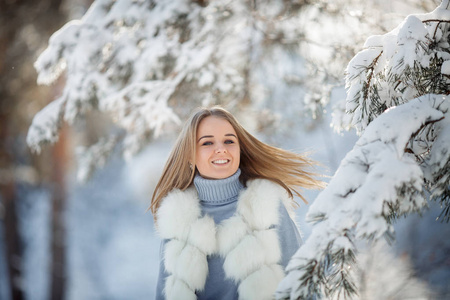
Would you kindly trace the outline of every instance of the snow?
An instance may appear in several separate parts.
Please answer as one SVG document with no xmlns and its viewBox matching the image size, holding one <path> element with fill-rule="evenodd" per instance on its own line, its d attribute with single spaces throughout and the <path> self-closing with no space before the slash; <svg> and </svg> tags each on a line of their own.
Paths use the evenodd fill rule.
<svg viewBox="0 0 450 300">
<path fill-rule="evenodd" d="M 76 41 L 75 37 L 78 33 L 78 29 L 81 23 L 80 21 L 74 20 L 66 24 L 59 30 L 52 35 L 49 41 L 49 45 L 55 45 L 55 47 L 49 47 L 39 56 L 34 65 L 34 66 L 38 72 L 38 76 L 37 80 L 38 84 L 50 84 L 60 77 L 63 71 L 65 71 L 67 67 L 67 63 L 64 57 L 61 55 L 64 51 L 67 45 L 73 45 Z"/>
<path fill-rule="evenodd" d="M 428 33 L 421 20 L 415 16 L 411 15 L 406 18 L 404 25 L 399 26 L 401 27 L 398 33 L 398 38 L 397 42 L 400 44 L 407 42 L 409 40 L 416 40 L 424 42 L 427 42 L 427 39 L 425 37 Z"/>
<path fill-rule="evenodd" d="M 116 140 L 113 136 L 110 140 L 101 139 L 93 146 L 88 148 L 79 146 L 76 150 L 76 155 L 80 164 L 80 165 L 77 171 L 77 180 L 80 182 L 86 182 L 94 172 L 97 166 L 104 167 L 108 159 L 111 152 L 116 144 Z"/>
<path fill-rule="evenodd" d="M 27 137 L 27 143 L 31 149 L 32 149 L 40 153 L 41 149 L 41 144 L 46 143 L 54 143 L 58 140 L 59 136 L 59 130 L 61 126 L 62 120 L 62 115 L 65 103 L 64 97 L 60 97 L 60 98 L 52 102 L 44 108 L 44 109 L 37 113 L 29 130 Z"/>
<path fill-rule="evenodd" d="M 416 16 L 422 20 L 439 19 L 446 20 L 450 20 L 449 0 L 442 0 L 441 4 L 434 10 L 432 12 L 424 14 L 417 14 Z"/>
<path fill-rule="evenodd" d="M 423 23 L 415 16 L 408 16 L 398 33 L 397 40 L 397 46 L 396 52 L 391 59 L 393 68 L 396 74 L 400 74 L 404 72 L 406 68 L 413 68 L 418 56 L 422 56 L 425 55 L 425 50 L 420 45 L 420 43 L 427 43 L 429 39 L 428 32 Z"/>
<path fill-rule="evenodd" d="M 443 74 L 450 75 L 450 61 L 448 60 L 447 60 L 443 62 L 441 69 L 441 73 Z"/>
<path fill-rule="evenodd" d="M 360 146 L 379 140 L 384 143 L 390 143 L 394 146 L 399 158 L 403 155 L 405 147 L 412 134 L 418 130 L 426 123 L 438 120 L 444 117 L 444 114 L 440 111 L 433 108 L 433 101 L 447 101 L 445 100 L 440 100 L 441 97 L 432 95 L 426 95 L 403 105 L 401 109 L 394 109 L 397 107 L 392 107 L 384 112 L 385 113 L 372 122 L 373 125 L 365 130 L 364 134 L 356 144 Z"/>
<path fill-rule="evenodd" d="M 409 15 L 402 23 L 393 30 L 383 35 L 375 35 L 368 38 L 365 43 L 364 49 L 355 55 L 348 65 L 346 71 L 346 84 L 347 90 L 346 112 L 352 115 L 351 125 L 348 117 L 344 119 L 342 114 L 336 116 L 334 126 L 338 129 L 354 126 L 360 134 L 371 121 L 383 111 L 377 111 L 378 107 L 388 107 L 404 103 L 424 93 L 414 87 L 409 76 L 418 65 L 429 68 L 435 56 L 442 57 L 446 60 L 446 51 L 436 48 L 432 54 L 428 53 L 426 47 L 434 37 L 441 47 L 444 41 L 441 30 L 435 30 L 437 25 L 431 25 L 421 22 L 421 15 Z M 442 70 L 444 70 L 446 63 L 444 62 Z"/>
<path fill-rule="evenodd" d="M 179 124 L 179 118 L 175 115 L 173 111 L 167 104 L 170 96 L 174 91 L 176 85 L 171 82 L 163 81 L 153 81 L 149 82 L 131 84 L 127 87 L 109 97 L 101 100 L 99 104 L 103 111 L 110 113 L 122 127 L 139 135 L 145 132 L 154 131 L 154 135 L 158 138 L 164 126 L 171 123 Z"/>
</svg>

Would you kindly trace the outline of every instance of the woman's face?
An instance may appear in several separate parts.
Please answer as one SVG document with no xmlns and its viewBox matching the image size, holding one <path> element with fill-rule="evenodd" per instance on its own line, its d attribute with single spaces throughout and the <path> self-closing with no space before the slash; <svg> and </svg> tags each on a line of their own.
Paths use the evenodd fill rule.
<svg viewBox="0 0 450 300">
<path fill-rule="evenodd" d="M 226 178 L 234 174 L 239 167 L 240 161 L 240 148 L 238 139 L 235 130 L 227 120 L 214 116 L 208 116 L 199 123 L 196 135 L 197 140 L 196 161 L 196 166 L 200 174 L 203 178 L 214 179 L 221 179 Z"/>
</svg>

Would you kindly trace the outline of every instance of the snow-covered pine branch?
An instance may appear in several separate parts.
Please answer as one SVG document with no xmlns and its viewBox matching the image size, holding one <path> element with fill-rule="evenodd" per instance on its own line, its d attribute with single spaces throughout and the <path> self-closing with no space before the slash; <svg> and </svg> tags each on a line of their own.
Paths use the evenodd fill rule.
<svg viewBox="0 0 450 300">
<path fill-rule="evenodd" d="M 272 110 L 276 107 L 289 107 L 289 118 L 297 120 L 297 110 L 301 110 L 299 88 L 304 82 L 291 80 L 306 75 L 297 71 L 302 69 L 303 62 L 299 57 L 299 50 L 291 51 L 298 45 L 300 36 L 298 12 L 302 7 L 280 1 L 254 4 L 250 2 L 221 0 L 208 2 L 188 0 L 164 1 L 96 0 L 81 20 L 69 22 L 51 37 L 48 48 L 41 54 L 35 64 L 39 84 L 51 84 L 65 74 L 64 90 L 56 102 L 48 105 L 40 114 L 36 115 L 29 131 L 27 141 L 32 149 L 39 151 L 43 144 L 55 142 L 58 138 L 58 129 L 64 121 L 72 125 L 91 110 L 107 113 L 120 129 L 109 133 L 98 142 L 78 150 L 82 159 L 79 178 L 86 178 L 97 164 L 94 158 L 101 154 L 104 159 L 114 150 L 113 144 L 122 144 L 120 149 L 126 158 L 136 153 L 154 136 L 167 132 L 176 127 L 192 108 L 202 105 L 221 104 L 238 112 L 252 103 L 259 112 L 265 108 Z M 286 104 L 268 104 L 273 98 L 282 99 Z M 292 109 L 294 103 L 299 109 Z"/>
<path fill-rule="evenodd" d="M 32 149 L 39 151 L 42 144 L 57 141 L 58 129 L 63 121 L 72 124 L 92 109 L 108 113 L 120 128 L 126 129 L 107 140 L 123 139 L 124 156 L 130 156 L 140 150 L 149 140 L 152 135 L 158 135 L 168 126 L 179 123 L 178 113 L 183 113 L 214 98 L 228 104 L 233 99 L 241 99 L 245 88 L 242 74 L 248 66 L 248 42 L 251 36 L 246 16 L 246 4 L 238 2 L 230 6 L 227 1 L 215 1 L 204 8 L 198 2 L 187 0 L 170 1 L 96 0 L 81 20 L 69 22 L 51 37 L 48 48 L 41 54 L 35 64 L 39 84 L 50 84 L 65 73 L 65 85 L 61 97 L 54 103 L 49 104 L 42 113 L 37 114 L 29 131 L 27 142 Z M 112 150 L 111 143 L 96 143 L 97 150 L 105 153 Z M 176 105 L 169 106 L 168 100 L 174 101 Z M 189 90 L 191 94 L 183 94 L 183 89 Z M 85 162 L 94 165 L 95 161 Z M 191 97 L 196 100 L 190 104 Z M 106 149 L 100 150 L 102 144 Z"/>
<path fill-rule="evenodd" d="M 369 37 L 364 45 L 365 49 L 357 54 L 349 63 L 346 70 L 346 84 L 347 88 L 346 113 L 353 117 L 345 122 L 343 114 L 336 114 L 333 122 L 337 130 L 351 126 L 362 132 L 369 123 L 388 108 L 404 103 L 425 94 L 448 94 L 449 90 L 450 54 L 448 39 L 450 22 L 450 10 L 446 9 L 445 0 L 437 9 L 428 14 L 412 15 L 408 16 L 403 23 L 387 34 Z"/>
<path fill-rule="evenodd" d="M 406 151 L 410 137 L 429 124 L 441 121 L 449 108 L 447 97 L 440 95 L 425 95 L 399 106 L 389 109 L 369 124 L 351 152 L 347 154 L 325 191 L 321 192 L 309 209 L 307 219 L 314 223 L 311 234 L 304 244 L 293 257 L 287 268 L 288 275 L 279 286 L 277 299 L 314 299 L 332 295 L 351 296 L 357 292 L 354 280 L 355 274 L 355 239 L 376 239 L 393 233 L 392 222 L 396 217 L 420 210 L 428 205 L 422 189 L 424 177 L 422 170 L 414 156 Z"/>
<path fill-rule="evenodd" d="M 358 132 L 363 132 L 370 122 L 387 109 L 393 106 L 408 102 L 412 99 L 427 94 L 435 94 L 448 95 L 450 91 L 450 45 L 448 41 L 450 34 L 450 15 L 449 2 L 445 0 L 432 13 L 407 16 L 405 21 L 392 31 L 382 36 L 373 36 L 368 38 L 365 44 L 366 49 L 358 53 L 350 62 L 347 68 L 346 84 L 348 89 L 346 103 L 346 117 L 341 113 L 337 112 L 333 121 L 337 129 L 355 127 Z M 450 221 L 450 193 L 449 189 L 450 177 L 448 170 L 450 163 L 449 142 L 448 135 L 448 120 L 444 120 L 438 124 L 424 128 L 415 134 L 411 139 L 408 145 L 408 150 L 416 156 L 425 175 L 426 182 L 425 187 L 432 193 L 432 198 L 442 202 L 443 209 L 442 219 Z"/>
<path fill-rule="evenodd" d="M 278 287 L 277 299 L 319 299 L 323 297 L 351 298 L 357 293 L 355 265 L 356 239 L 376 240 L 383 236 L 391 237 L 393 233 L 392 221 L 399 216 L 420 210 L 427 206 L 426 192 L 431 191 L 432 198 L 439 199 L 443 206 L 443 219 L 450 220 L 449 162 L 450 158 L 449 119 L 450 100 L 447 96 L 450 92 L 449 64 L 450 58 L 450 46 L 448 42 L 450 19 L 449 1 L 445 0 L 436 10 L 429 14 L 409 16 L 402 24 L 386 35 L 370 37 L 365 44 L 367 48 L 356 55 L 350 62 L 347 69 L 347 89 L 346 110 L 350 118 L 337 111 L 334 120 L 335 126 L 342 128 L 356 127 L 361 136 L 354 148 L 344 159 L 329 185 L 312 204 L 308 213 L 308 219 L 315 223 L 309 238 L 293 257 L 287 269 L 288 275 Z"/>
</svg>

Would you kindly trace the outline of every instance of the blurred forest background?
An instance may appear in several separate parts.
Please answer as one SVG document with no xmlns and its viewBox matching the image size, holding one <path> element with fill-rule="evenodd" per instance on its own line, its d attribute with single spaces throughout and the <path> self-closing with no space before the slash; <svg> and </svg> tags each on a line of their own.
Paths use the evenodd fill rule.
<svg viewBox="0 0 450 300">
<path fill-rule="evenodd" d="M 131 150 L 114 148 L 106 157 L 93 154 L 87 150 L 112 131 L 123 137 L 110 117 L 95 110 L 86 110 L 80 121 L 62 125 L 57 143 L 42 148 L 41 153 L 32 153 L 26 143 L 27 134 L 34 116 L 48 104 L 63 93 L 67 75 L 60 78 L 50 86 L 38 85 L 34 63 L 48 46 L 50 36 L 70 20 L 81 19 L 93 2 L 88 0 L 0 0 L 0 280 L 0 299 L 147 299 L 153 297 L 159 262 L 159 241 L 154 232 L 152 216 L 146 212 L 153 186 L 179 126 L 179 121 L 165 127 L 157 137 L 146 132 L 137 138 L 142 144 L 130 146 Z M 245 127 L 266 142 L 295 151 L 309 151 L 323 166 L 320 172 L 331 176 L 357 139 L 356 132 L 335 133 L 330 126 L 332 108 L 345 97 L 344 70 L 351 58 L 362 49 L 365 39 L 370 35 L 386 33 L 395 27 L 410 13 L 423 13 L 433 11 L 441 1 L 410 0 L 404 1 L 313 1 L 278 1 L 285 8 L 272 13 L 259 1 L 241 1 L 248 9 L 259 12 L 251 15 L 258 21 L 267 25 L 264 38 L 247 51 L 254 53 L 239 74 L 226 73 L 231 78 L 242 78 L 233 89 L 213 86 L 206 77 L 195 79 L 208 81 L 201 86 L 186 81 L 176 86 L 175 96 L 171 100 L 172 108 L 182 122 L 192 108 L 202 104 L 221 104 L 235 113 Z M 434 221 L 440 210 L 437 204 L 420 217 L 416 216 L 397 222 L 397 243 L 388 251 L 395 261 L 404 261 L 414 271 L 409 275 L 416 277 L 432 291 L 435 299 L 448 299 L 450 295 L 450 245 L 448 241 L 449 225 Z M 306 240 L 310 226 L 303 220 L 308 207 L 302 206 L 298 211 L 298 220 Z M 278 28 L 276 24 L 290 18 L 301 20 L 295 28 Z M 380 277 L 391 278 L 397 274 L 386 269 L 393 262 L 388 260 L 379 272 Z M 209 1 L 192 0 L 200 9 L 208 7 Z M 308 191 L 305 197 L 312 203 L 317 193 Z M 367 270 L 375 270 L 373 261 L 367 261 Z M 221 52 L 236 51 L 224 44 Z M 230 60 L 231 70 L 240 63 Z M 164 61 L 162 69 L 173 63 Z M 82 166 L 83 157 L 88 166 Z"/>
</svg>

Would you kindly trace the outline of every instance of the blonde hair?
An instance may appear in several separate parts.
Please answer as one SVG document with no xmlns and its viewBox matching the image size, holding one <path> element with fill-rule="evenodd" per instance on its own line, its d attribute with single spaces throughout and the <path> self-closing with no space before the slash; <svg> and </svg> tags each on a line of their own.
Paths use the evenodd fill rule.
<svg viewBox="0 0 450 300">
<path fill-rule="evenodd" d="M 245 187 L 247 180 L 258 178 L 271 180 L 284 188 L 292 199 L 294 194 L 300 197 L 304 202 L 308 203 L 300 192 L 301 188 L 315 189 L 324 187 L 323 181 L 314 178 L 318 175 L 309 171 L 317 163 L 306 156 L 298 154 L 268 145 L 258 140 L 243 128 L 230 112 L 218 106 L 208 108 L 200 108 L 193 113 L 184 126 L 164 167 L 162 175 L 159 180 L 153 193 L 150 208 L 156 220 L 156 214 L 162 200 L 171 190 L 176 189 L 184 190 L 191 186 L 196 172 L 195 166 L 196 140 L 197 129 L 201 121 L 210 115 L 227 120 L 232 126 L 236 132 L 241 151 L 240 162 L 241 175 L 240 179 Z"/>
</svg>

